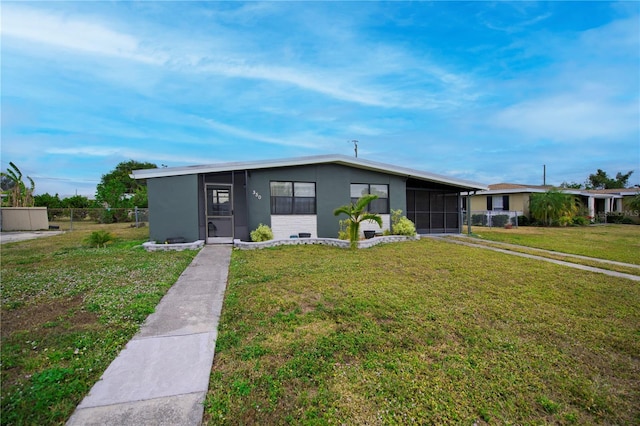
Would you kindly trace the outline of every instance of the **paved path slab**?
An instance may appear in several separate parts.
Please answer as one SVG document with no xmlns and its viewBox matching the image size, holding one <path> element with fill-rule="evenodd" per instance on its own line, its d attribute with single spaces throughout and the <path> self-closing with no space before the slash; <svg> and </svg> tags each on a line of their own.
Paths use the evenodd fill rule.
<svg viewBox="0 0 640 426">
<path fill-rule="evenodd" d="M 164 297 L 153 314 L 149 316 L 139 331 L 107 369 L 101 378 L 79 405 L 67 425 L 198 425 L 202 422 L 203 403 L 206 396 L 215 349 L 218 323 L 222 307 L 231 253 L 231 246 L 205 246 Z"/>
<path fill-rule="evenodd" d="M 64 233 L 64 231 L 19 231 L 15 232 L 0 232 L 0 244 L 15 242 L 45 237 L 57 235 Z"/>
<path fill-rule="evenodd" d="M 477 244 L 456 238 L 432 237 L 440 240 L 456 244 L 485 249 L 507 254 L 531 259 L 540 260 L 556 264 L 573 268 L 607 275 L 636 281 L 640 281 L 640 276 L 589 266 L 540 256 L 503 249 L 482 244 Z M 625 266 L 635 266 L 628 264 L 621 264 Z M 520 247 L 529 249 L 525 246 Z M 598 260 L 596 259 L 589 258 L 592 260 Z"/>
</svg>

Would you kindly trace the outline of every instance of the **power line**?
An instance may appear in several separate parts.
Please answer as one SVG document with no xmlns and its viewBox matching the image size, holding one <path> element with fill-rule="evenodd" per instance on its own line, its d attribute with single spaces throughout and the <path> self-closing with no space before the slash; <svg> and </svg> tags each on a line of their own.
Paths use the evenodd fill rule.
<svg viewBox="0 0 640 426">
<path fill-rule="evenodd" d="M 61 181 L 82 182 L 86 182 L 93 183 L 100 182 L 100 181 L 96 179 L 78 178 L 69 178 L 51 177 L 41 176 L 33 175 L 35 176 L 30 176 L 34 179 L 50 180 L 57 181 Z"/>
</svg>

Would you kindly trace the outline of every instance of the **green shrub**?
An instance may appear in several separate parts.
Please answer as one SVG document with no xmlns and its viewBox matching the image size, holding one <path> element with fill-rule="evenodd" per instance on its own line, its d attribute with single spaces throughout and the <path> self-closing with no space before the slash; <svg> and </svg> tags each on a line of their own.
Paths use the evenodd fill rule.
<svg viewBox="0 0 640 426">
<path fill-rule="evenodd" d="M 572 217 L 567 215 L 563 216 L 561 216 L 558 220 L 558 225 L 561 226 L 565 226 L 572 225 L 574 222 Z"/>
<path fill-rule="evenodd" d="M 116 222 L 116 220 L 113 212 L 110 210 L 106 209 L 102 211 L 98 220 L 99 223 L 106 224 L 110 224 Z"/>
<path fill-rule="evenodd" d="M 88 243 L 92 246 L 101 247 L 106 247 L 106 244 L 110 242 L 114 239 L 113 235 L 108 232 L 103 230 L 98 230 L 100 231 L 95 231 L 90 234 L 88 238 Z"/>
<path fill-rule="evenodd" d="M 392 208 L 391 213 L 391 234 L 395 235 L 412 236 L 416 235 L 416 231 L 415 224 L 409 219 L 405 216 L 402 216 L 402 210 L 398 209 L 394 210 Z"/>
<path fill-rule="evenodd" d="M 398 235 L 408 236 L 412 236 L 416 235 L 416 229 L 414 223 L 406 217 L 402 216 L 396 224 L 393 225 L 393 234 Z"/>
<path fill-rule="evenodd" d="M 629 217 L 623 217 L 622 221 L 620 222 L 623 224 L 635 224 L 635 222 Z"/>
<path fill-rule="evenodd" d="M 471 218 L 472 220 L 472 225 L 475 226 L 486 226 L 487 224 L 487 216 L 484 214 L 473 214 Z"/>
<path fill-rule="evenodd" d="M 573 218 L 573 224 L 579 226 L 585 226 L 590 224 L 590 223 L 589 219 L 583 216 L 577 216 Z"/>
<path fill-rule="evenodd" d="M 250 233 L 251 239 L 254 242 L 259 242 L 271 240 L 274 238 L 273 233 L 270 227 L 261 223 L 256 229 Z"/>
<path fill-rule="evenodd" d="M 350 221 L 348 219 L 344 219 L 339 221 L 339 227 L 338 238 L 341 240 L 349 240 L 350 237 L 349 230 Z"/>
<path fill-rule="evenodd" d="M 624 217 L 622 214 L 618 213 L 611 213 L 607 215 L 607 223 L 619 224 L 623 222 Z"/>
<path fill-rule="evenodd" d="M 504 227 L 509 221 L 509 215 L 503 214 L 501 215 L 497 215 L 492 217 L 492 226 L 495 227 Z"/>
<path fill-rule="evenodd" d="M 530 219 L 527 216 L 523 215 L 518 215 L 517 218 L 517 224 L 516 222 L 516 218 L 511 218 L 511 222 L 513 225 L 522 226 L 529 226 L 531 223 Z"/>
</svg>

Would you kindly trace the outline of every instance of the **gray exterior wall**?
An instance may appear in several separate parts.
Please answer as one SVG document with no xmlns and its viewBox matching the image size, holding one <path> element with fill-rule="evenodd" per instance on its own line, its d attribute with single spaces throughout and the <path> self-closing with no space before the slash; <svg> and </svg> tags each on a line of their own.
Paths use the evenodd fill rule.
<svg viewBox="0 0 640 426">
<path fill-rule="evenodd" d="M 271 212 L 270 181 L 316 182 L 317 234 L 319 238 L 336 238 L 339 230 L 339 220 L 344 219 L 344 215 L 337 217 L 333 215 L 334 208 L 350 203 L 350 183 L 389 184 L 389 199 L 390 209 L 401 209 L 404 215 L 409 215 L 407 203 L 407 187 L 457 193 L 460 189 L 444 185 L 416 180 L 398 176 L 336 164 L 316 164 L 310 165 L 248 170 L 239 170 L 231 172 L 199 174 L 148 179 L 150 218 L 150 239 L 160 242 L 173 237 L 184 237 L 188 242 L 206 238 L 206 217 L 204 188 L 207 183 L 233 184 L 234 238 L 249 241 L 249 233 L 261 223 L 271 226 Z M 457 226 L 447 232 L 459 232 Z M 426 232 L 437 231 L 430 228 Z"/>
<path fill-rule="evenodd" d="M 162 243 L 168 238 L 182 237 L 189 241 L 199 240 L 198 226 L 199 222 L 198 179 L 197 175 L 180 176 L 153 178 L 147 180 L 149 204 L 149 217 L 150 239 Z"/>
<path fill-rule="evenodd" d="M 249 229 L 253 230 L 261 223 L 271 226 L 270 181 L 285 181 L 316 182 L 316 192 L 318 237 L 333 238 L 337 237 L 339 229 L 339 220 L 344 218 L 334 216 L 333 212 L 335 208 L 350 202 L 350 183 L 389 184 L 390 209 L 406 209 L 406 195 L 404 178 L 335 164 L 317 164 L 319 165 L 289 167 L 274 169 L 250 171 L 247 188 L 248 194 Z"/>
</svg>

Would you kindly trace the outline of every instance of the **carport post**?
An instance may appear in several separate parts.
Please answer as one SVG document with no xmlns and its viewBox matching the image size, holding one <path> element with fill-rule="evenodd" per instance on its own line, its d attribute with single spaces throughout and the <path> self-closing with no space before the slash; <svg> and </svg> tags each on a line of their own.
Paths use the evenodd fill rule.
<svg viewBox="0 0 640 426">
<path fill-rule="evenodd" d="M 470 191 L 468 191 L 466 196 L 467 196 L 466 204 L 467 208 L 467 234 L 470 236 L 472 234 L 471 227 L 471 206 Z"/>
</svg>

